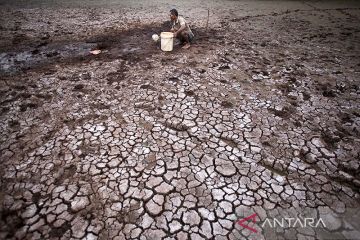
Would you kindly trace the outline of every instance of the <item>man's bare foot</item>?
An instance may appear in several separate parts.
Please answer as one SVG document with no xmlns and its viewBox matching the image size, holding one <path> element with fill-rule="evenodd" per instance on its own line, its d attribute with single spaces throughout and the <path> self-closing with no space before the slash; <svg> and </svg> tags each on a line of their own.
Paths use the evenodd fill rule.
<svg viewBox="0 0 360 240">
<path fill-rule="evenodd" d="M 191 44 L 190 46 L 190 43 L 185 44 L 182 48 L 182 49 L 186 49 L 190 48 Z"/>
</svg>

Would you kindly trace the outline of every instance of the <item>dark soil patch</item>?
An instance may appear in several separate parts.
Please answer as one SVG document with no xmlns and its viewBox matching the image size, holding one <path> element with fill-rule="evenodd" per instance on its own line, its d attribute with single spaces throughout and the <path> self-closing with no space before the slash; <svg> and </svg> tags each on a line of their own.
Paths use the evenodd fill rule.
<svg viewBox="0 0 360 240">
<path fill-rule="evenodd" d="M 91 108 L 95 109 L 99 109 L 103 110 L 106 109 L 110 109 L 110 106 L 102 103 L 97 103 L 89 105 L 91 106 Z"/>
<path fill-rule="evenodd" d="M 227 80 L 223 79 L 219 81 L 222 83 L 227 84 L 229 82 Z"/>
<path fill-rule="evenodd" d="M 238 142 L 237 144 L 233 139 L 221 137 L 220 139 L 225 142 L 225 143 L 233 148 L 236 148 L 238 146 Z"/>
<path fill-rule="evenodd" d="M 61 238 L 70 228 L 71 230 L 71 224 L 68 222 L 64 222 L 61 226 L 57 228 L 53 227 L 50 232 L 49 234 L 51 238 Z"/>
<path fill-rule="evenodd" d="M 330 97 L 331 98 L 336 97 L 336 95 L 335 91 L 334 91 L 331 89 L 327 89 L 323 91 L 322 94 L 324 97 Z"/>
<path fill-rule="evenodd" d="M 354 121 L 352 118 L 351 114 L 345 113 L 340 113 L 339 116 L 342 122 L 345 123 L 353 123 Z"/>
<path fill-rule="evenodd" d="M 218 66 L 218 70 L 226 70 L 230 69 L 230 66 L 226 64 L 224 65 L 223 65 L 219 67 Z"/>
<path fill-rule="evenodd" d="M 143 84 L 145 85 L 141 85 L 140 88 L 141 89 L 147 89 L 155 91 L 157 90 L 154 86 L 147 84 Z"/>
<path fill-rule="evenodd" d="M 19 97 L 26 99 L 31 97 L 31 94 L 27 93 L 22 93 L 18 95 L 21 96 Z"/>
<path fill-rule="evenodd" d="M 222 107 L 227 108 L 233 108 L 234 107 L 233 103 L 232 103 L 228 101 L 222 101 L 221 104 Z"/>
<path fill-rule="evenodd" d="M 306 92 L 302 92 L 304 101 L 308 101 L 311 97 L 311 95 L 310 94 Z"/>
<path fill-rule="evenodd" d="M 199 68 L 195 70 L 199 71 L 198 72 L 202 74 L 206 72 L 206 70 L 202 68 Z"/>
<path fill-rule="evenodd" d="M 25 226 L 25 224 L 24 220 L 20 217 L 21 213 L 20 210 L 16 211 L 12 210 L 9 210 L 5 208 L 0 212 L 1 222 L 6 223 L 7 229 L 7 234 L 3 237 L 6 237 L 3 239 L 12 239 L 18 230 Z"/>
<path fill-rule="evenodd" d="M 76 91 L 84 91 L 84 87 L 86 87 L 82 84 L 79 84 L 75 85 L 73 90 Z"/>
<path fill-rule="evenodd" d="M 28 108 L 33 109 L 39 108 L 37 107 L 40 106 L 36 103 L 28 103 L 20 105 L 20 110 L 21 112 L 25 112 Z"/>
<path fill-rule="evenodd" d="M 26 90 L 26 86 L 22 85 L 15 85 L 14 84 L 13 89 L 20 90 Z"/>
<path fill-rule="evenodd" d="M 285 119 L 291 118 L 290 117 L 294 112 L 296 112 L 296 111 L 295 107 L 291 106 L 286 106 L 280 110 L 278 110 L 274 108 L 269 108 L 269 111 L 273 113 L 277 116 Z"/>
<path fill-rule="evenodd" d="M 16 120 L 11 120 L 8 122 L 9 126 L 9 127 L 14 128 L 15 128 L 20 126 L 20 123 Z"/>
<path fill-rule="evenodd" d="M 163 31 L 169 31 L 170 27 L 169 20 L 160 24 L 148 24 L 127 30 L 114 30 L 91 36 L 87 39 L 76 39 L 68 40 L 61 42 L 53 41 L 49 39 L 46 46 L 38 46 L 34 47 L 32 42 L 27 42 L 26 48 L 21 45 L 14 45 L 12 50 L 9 49 L 8 60 L 12 60 L 19 56 L 30 53 L 32 55 L 25 61 L 15 62 L 5 71 L 0 71 L 0 75 L 11 75 L 16 72 L 32 70 L 36 69 L 42 72 L 49 72 L 53 74 L 55 65 L 65 65 L 81 63 L 87 63 L 93 61 L 111 61 L 115 59 L 121 59 L 130 65 L 139 62 L 144 63 L 155 54 L 161 53 L 159 42 L 155 43 L 151 36 L 155 33 L 159 34 Z M 195 35 L 193 46 L 189 51 L 198 51 L 203 54 L 204 50 L 209 50 L 209 45 L 208 41 L 211 39 L 213 44 L 223 44 L 224 37 L 220 30 L 212 29 L 192 28 Z M 103 51 L 97 55 L 92 55 L 89 50 L 99 49 Z M 172 55 L 177 51 L 182 50 L 175 46 L 173 52 L 167 53 L 167 55 Z M 144 64 L 150 68 L 152 66 Z M 224 70 L 229 67 L 224 66 Z"/>
<path fill-rule="evenodd" d="M 32 201 L 36 204 L 38 204 L 41 198 L 41 193 L 39 192 L 35 193 L 32 195 Z"/>
<path fill-rule="evenodd" d="M 108 74 L 106 79 L 108 84 L 110 85 L 115 82 L 120 82 L 124 80 L 126 76 L 125 72 L 126 74 L 127 69 L 123 63 L 120 68 L 120 69 L 115 72 L 111 72 Z"/>
<path fill-rule="evenodd" d="M 63 183 L 65 180 L 70 178 L 76 173 L 77 167 L 73 164 L 69 166 L 70 167 L 65 168 L 63 173 L 59 178 L 55 179 L 55 185 L 59 185 Z"/>
<path fill-rule="evenodd" d="M 291 83 L 287 82 L 288 83 L 277 84 L 276 87 L 285 95 L 289 94 L 290 92 L 294 90 L 294 88 Z"/>
<path fill-rule="evenodd" d="M 325 131 L 324 131 L 321 133 L 321 137 L 325 143 L 330 149 L 335 149 L 336 147 L 336 145 L 339 141 L 340 143 L 341 138 L 340 137 L 333 134 L 329 132 Z"/>
<path fill-rule="evenodd" d="M 7 114 L 5 113 L 9 112 L 10 108 L 8 107 L 2 107 L 0 111 L 0 115 Z"/>
<path fill-rule="evenodd" d="M 52 99 L 52 95 L 48 94 L 45 94 L 39 93 L 34 95 L 38 98 L 39 98 L 43 99 L 48 100 Z"/>
<path fill-rule="evenodd" d="M 187 96 L 195 96 L 195 95 L 194 91 L 190 90 L 186 90 L 185 93 Z"/>
</svg>

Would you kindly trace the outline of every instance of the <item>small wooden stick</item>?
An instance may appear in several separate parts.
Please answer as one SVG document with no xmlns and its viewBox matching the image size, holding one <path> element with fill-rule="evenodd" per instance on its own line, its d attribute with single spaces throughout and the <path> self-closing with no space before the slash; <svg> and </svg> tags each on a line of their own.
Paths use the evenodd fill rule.
<svg viewBox="0 0 360 240">
<path fill-rule="evenodd" d="M 206 27 L 206 31 L 208 29 L 209 15 L 209 10 L 208 8 L 208 13 Z"/>
</svg>

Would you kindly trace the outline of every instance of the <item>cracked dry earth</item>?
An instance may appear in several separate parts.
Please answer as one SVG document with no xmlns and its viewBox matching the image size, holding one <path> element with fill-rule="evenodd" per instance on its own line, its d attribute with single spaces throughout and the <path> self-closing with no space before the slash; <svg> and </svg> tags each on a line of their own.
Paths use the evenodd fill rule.
<svg viewBox="0 0 360 240">
<path fill-rule="evenodd" d="M 73 20 L 81 26 L 81 21 L 88 18 L 107 27 L 108 21 L 118 10 L 101 10 L 99 15 L 87 15 L 80 10 L 66 9 L 62 13 L 60 33 L 44 22 L 60 15 L 56 10 L 16 10 L 3 10 L 2 18 L 9 17 L 0 27 L 7 38 L 2 41 L 0 94 L 1 106 L 1 146 L 0 239 L 262 239 L 268 239 L 262 235 L 253 235 L 236 224 L 244 207 L 260 207 L 264 209 L 317 208 L 326 206 L 339 215 L 349 210 L 359 211 L 360 88 L 360 45 L 359 8 L 320 9 L 308 6 L 302 10 L 281 11 L 240 17 L 230 12 L 218 13 L 208 29 L 194 20 L 197 39 L 190 50 L 185 51 L 176 46 L 174 52 L 164 54 L 151 39 L 151 34 L 165 28 L 168 8 L 149 25 L 122 19 L 126 28 L 102 32 L 95 25 L 93 35 L 89 36 L 89 29 L 76 35 L 69 21 L 76 12 L 79 17 Z M 328 225 L 327 236 L 351 239 L 360 237 L 358 228 L 335 217 Z M 277 232 L 276 239 L 322 239 L 314 230 L 284 231 Z M 104 52 L 97 56 L 89 56 L 88 50 L 100 47 Z M 30 23 L 42 27 L 31 32 L 25 30 Z M 68 41 L 63 35 L 69 31 Z"/>
</svg>

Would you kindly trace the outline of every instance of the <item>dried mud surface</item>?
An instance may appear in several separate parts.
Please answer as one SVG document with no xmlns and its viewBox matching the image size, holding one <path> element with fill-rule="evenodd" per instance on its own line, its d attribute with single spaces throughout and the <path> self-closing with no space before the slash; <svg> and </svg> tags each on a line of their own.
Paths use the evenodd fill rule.
<svg viewBox="0 0 360 240">
<path fill-rule="evenodd" d="M 239 1 L 209 2 L 204 6 L 187 0 L 177 6 L 192 24 L 196 38 L 190 50 L 182 50 L 177 44 L 173 52 L 165 53 L 151 39 L 151 35 L 168 29 L 167 12 L 170 7 L 158 0 L 125 8 L 70 7 L 64 8 L 11 6 L 1 2 L 0 18 L 0 129 L 2 133 L 0 139 L 0 239 L 7 239 L 233 239 L 271 239 L 265 235 L 253 236 L 236 224 L 244 207 L 260 207 L 264 209 L 316 208 L 327 207 L 339 215 L 350 209 L 359 211 L 360 112 L 360 7 L 356 4 L 285 1 L 277 7 L 261 1 L 252 3 Z M 317 239 L 326 237 L 356 239 L 360 233 L 359 225 L 332 218 L 323 236 L 314 231 L 281 231 L 275 239 Z M 207 6 L 211 11 L 210 25 L 206 28 Z M 88 52 L 93 49 L 101 49 L 102 53 L 95 56 Z"/>
</svg>

